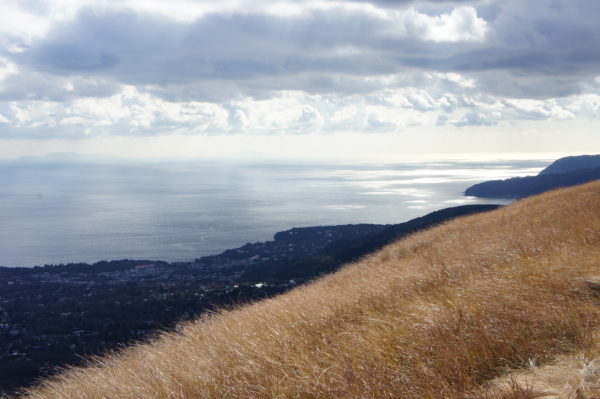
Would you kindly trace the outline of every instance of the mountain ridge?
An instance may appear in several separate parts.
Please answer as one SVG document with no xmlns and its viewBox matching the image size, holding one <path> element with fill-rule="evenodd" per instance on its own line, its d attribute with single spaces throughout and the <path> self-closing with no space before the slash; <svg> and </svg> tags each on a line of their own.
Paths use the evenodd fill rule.
<svg viewBox="0 0 600 399">
<path fill-rule="evenodd" d="M 555 161 L 535 176 L 518 177 L 502 180 L 494 180 L 482 182 L 469 187 L 465 190 L 464 195 L 485 198 L 512 199 L 517 199 L 542 193 L 549 190 L 562 187 L 568 187 L 586 183 L 591 181 L 600 179 L 600 155 L 586 155 L 584 156 L 575 156 L 562 158 Z"/>
<path fill-rule="evenodd" d="M 571 172 L 576 170 L 587 169 L 600 168 L 600 155 L 580 155 L 578 156 L 570 156 L 561 158 L 553 162 L 546 168 L 539 172 L 539 175 L 542 175 Z"/>
</svg>

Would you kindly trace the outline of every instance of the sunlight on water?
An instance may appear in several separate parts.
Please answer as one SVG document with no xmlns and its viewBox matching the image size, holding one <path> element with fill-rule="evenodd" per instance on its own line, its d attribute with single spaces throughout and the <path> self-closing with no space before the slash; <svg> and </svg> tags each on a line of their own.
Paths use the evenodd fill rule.
<svg viewBox="0 0 600 399">
<path fill-rule="evenodd" d="M 470 185 L 485 180 L 535 174 L 550 161 L 457 161 L 381 164 L 322 164 L 173 162 L 52 160 L 40 159 L 0 161 L 0 171 L 3 183 L 0 189 L 0 266 L 29 266 L 54 263 L 130 258 L 189 260 L 255 241 L 270 240 L 275 232 L 293 227 L 358 223 L 399 223 L 445 207 L 477 203 L 505 202 L 464 197 L 462 193 Z"/>
</svg>

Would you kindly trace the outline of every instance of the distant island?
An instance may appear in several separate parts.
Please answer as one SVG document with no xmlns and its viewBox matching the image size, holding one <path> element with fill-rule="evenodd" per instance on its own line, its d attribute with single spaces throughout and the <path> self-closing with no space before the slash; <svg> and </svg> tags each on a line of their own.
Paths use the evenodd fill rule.
<svg viewBox="0 0 600 399">
<path fill-rule="evenodd" d="M 577 185 L 600 179 L 600 155 L 584 155 L 582 156 L 572 156 L 559 159 L 554 162 L 535 176 L 520 177 L 503 180 L 498 180 L 488 181 L 471 186 L 464 193 L 465 195 L 486 198 L 516 199 L 538 194 L 553 189 L 561 187 L 568 187 Z"/>
</svg>

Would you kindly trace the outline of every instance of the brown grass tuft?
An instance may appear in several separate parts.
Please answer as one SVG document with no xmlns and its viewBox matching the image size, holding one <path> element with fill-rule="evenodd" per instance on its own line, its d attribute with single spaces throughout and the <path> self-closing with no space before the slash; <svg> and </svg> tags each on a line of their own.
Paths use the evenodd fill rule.
<svg viewBox="0 0 600 399">
<path fill-rule="evenodd" d="M 494 381 L 511 370 L 524 370 L 534 358 L 537 364 L 546 364 L 560 355 L 574 353 L 600 354 L 597 331 L 600 326 L 600 297 L 588 282 L 600 274 L 600 181 L 527 199 L 491 213 L 466 217 L 401 240 L 364 259 L 322 279 L 281 296 L 244 307 L 207 316 L 185 326 L 180 333 L 165 334 L 151 343 L 135 346 L 92 363 L 88 368 L 75 368 L 25 393 L 22 398 L 36 399 L 297 398 L 530 398 L 539 397 L 538 386 L 517 379 L 494 386 Z"/>
</svg>

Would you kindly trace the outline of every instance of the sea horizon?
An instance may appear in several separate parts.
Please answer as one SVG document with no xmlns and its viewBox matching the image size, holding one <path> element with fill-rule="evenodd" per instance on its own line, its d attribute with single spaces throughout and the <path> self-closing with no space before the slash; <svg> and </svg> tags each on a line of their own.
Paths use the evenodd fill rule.
<svg viewBox="0 0 600 399">
<path fill-rule="evenodd" d="M 390 163 L 299 160 L 159 160 L 55 155 L 0 160 L 4 183 L 0 191 L 0 217 L 3 221 L 0 232 L 0 266 L 29 267 L 53 264 L 125 259 L 144 259 L 170 261 L 190 261 L 199 257 L 213 255 L 249 242 L 270 240 L 276 232 L 298 227 L 367 223 L 382 224 L 400 223 L 439 209 L 466 204 L 509 203 L 505 200 L 484 199 L 462 196 L 466 188 L 481 181 L 536 174 L 553 160 L 549 158 L 527 159 L 503 159 L 500 153 L 496 159 L 427 159 Z"/>
</svg>

